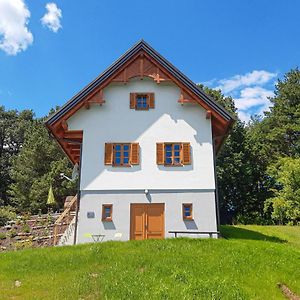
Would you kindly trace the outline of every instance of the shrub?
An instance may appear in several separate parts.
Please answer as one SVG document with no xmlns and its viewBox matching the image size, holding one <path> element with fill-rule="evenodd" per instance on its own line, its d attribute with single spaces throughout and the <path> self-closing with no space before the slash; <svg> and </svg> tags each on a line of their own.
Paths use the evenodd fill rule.
<svg viewBox="0 0 300 300">
<path fill-rule="evenodd" d="M 6 234 L 2 232 L 0 232 L 0 240 L 6 239 Z"/>
<path fill-rule="evenodd" d="M 23 232 L 26 233 L 30 233 L 30 226 L 27 224 L 25 224 L 22 229 Z"/>
<path fill-rule="evenodd" d="M 0 226 L 4 226 L 8 221 L 16 219 L 16 214 L 13 208 L 9 206 L 5 206 L 5 207 L 0 208 Z"/>
<path fill-rule="evenodd" d="M 28 248 L 32 248 L 33 246 L 33 242 L 31 240 L 28 240 L 24 241 L 19 241 L 14 244 L 15 250 L 20 250 Z"/>
<path fill-rule="evenodd" d="M 17 234 L 17 233 L 15 229 L 11 229 L 8 233 L 8 236 L 12 238 L 18 235 Z"/>
</svg>

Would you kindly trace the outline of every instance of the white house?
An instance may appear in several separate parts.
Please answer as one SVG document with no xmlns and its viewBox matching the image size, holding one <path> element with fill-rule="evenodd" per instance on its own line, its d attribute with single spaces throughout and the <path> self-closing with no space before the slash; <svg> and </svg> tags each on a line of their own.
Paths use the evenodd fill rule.
<svg viewBox="0 0 300 300">
<path fill-rule="evenodd" d="M 92 242 L 94 238 L 103 240 L 158 239 L 179 236 L 201 237 L 210 235 L 216 237 L 218 232 L 218 202 L 215 175 L 215 156 L 231 127 L 233 119 L 230 114 L 144 41 L 140 41 L 130 49 L 97 78 L 82 90 L 46 121 L 46 126 L 72 162 L 80 165 L 80 186 L 78 196 L 78 212 L 76 220 L 76 243 Z"/>
</svg>

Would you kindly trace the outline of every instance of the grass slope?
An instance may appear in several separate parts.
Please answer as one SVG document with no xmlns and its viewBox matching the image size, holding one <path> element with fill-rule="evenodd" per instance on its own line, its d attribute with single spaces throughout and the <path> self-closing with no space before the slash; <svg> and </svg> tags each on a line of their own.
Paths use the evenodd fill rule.
<svg viewBox="0 0 300 300">
<path fill-rule="evenodd" d="M 16 252 L 9 252 L 0 254 L 0 299 L 188 299 L 284 299 L 277 286 L 278 282 L 287 284 L 296 294 L 300 295 L 300 227 L 260 226 L 222 226 L 223 239 L 216 240 L 210 239 L 172 239 L 159 241 L 151 240 L 139 242 L 135 241 L 125 242 L 111 242 L 65 247 L 38 249 L 32 249 Z M 14 287 L 15 280 L 21 281 L 21 287 Z"/>
</svg>

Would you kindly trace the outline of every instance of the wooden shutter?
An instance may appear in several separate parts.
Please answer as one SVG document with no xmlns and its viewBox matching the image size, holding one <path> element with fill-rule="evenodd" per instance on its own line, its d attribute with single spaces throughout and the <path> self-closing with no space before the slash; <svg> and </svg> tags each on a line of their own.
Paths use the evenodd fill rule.
<svg viewBox="0 0 300 300">
<path fill-rule="evenodd" d="M 190 147 L 190 143 L 182 143 L 182 163 L 183 165 L 187 165 L 191 164 L 191 158 Z"/>
<path fill-rule="evenodd" d="M 130 109 L 135 109 L 136 101 L 136 93 L 130 93 Z"/>
<path fill-rule="evenodd" d="M 156 155 L 157 165 L 164 165 L 164 143 L 157 143 L 156 146 Z"/>
<path fill-rule="evenodd" d="M 149 108 L 152 109 L 155 107 L 155 102 L 154 93 L 149 93 Z"/>
<path fill-rule="evenodd" d="M 113 144 L 111 143 L 105 143 L 105 153 L 104 164 L 107 165 L 112 165 L 113 163 Z"/>
<path fill-rule="evenodd" d="M 131 145 L 130 150 L 131 148 L 130 155 L 130 161 L 132 165 L 138 165 L 139 163 L 139 143 L 131 143 Z"/>
</svg>

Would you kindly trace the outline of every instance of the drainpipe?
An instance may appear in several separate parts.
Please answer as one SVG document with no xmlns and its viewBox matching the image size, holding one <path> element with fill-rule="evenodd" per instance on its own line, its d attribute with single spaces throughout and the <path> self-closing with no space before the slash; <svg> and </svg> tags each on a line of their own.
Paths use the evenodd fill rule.
<svg viewBox="0 0 300 300">
<path fill-rule="evenodd" d="M 80 187 L 81 174 L 82 158 L 82 144 L 80 144 L 80 153 L 79 170 L 78 182 L 77 193 L 77 201 L 76 208 L 75 223 L 74 236 L 74 240 L 73 244 L 76 245 L 77 236 L 78 230 L 77 231 L 78 223 L 78 217 L 80 205 L 81 192 Z"/>
<path fill-rule="evenodd" d="M 215 142 L 216 138 L 213 138 L 213 156 L 214 170 L 215 188 L 215 203 L 216 211 L 217 229 L 218 233 L 220 230 L 220 216 L 219 205 L 218 188 L 218 184 L 216 168 L 216 159 Z"/>
</svg>

